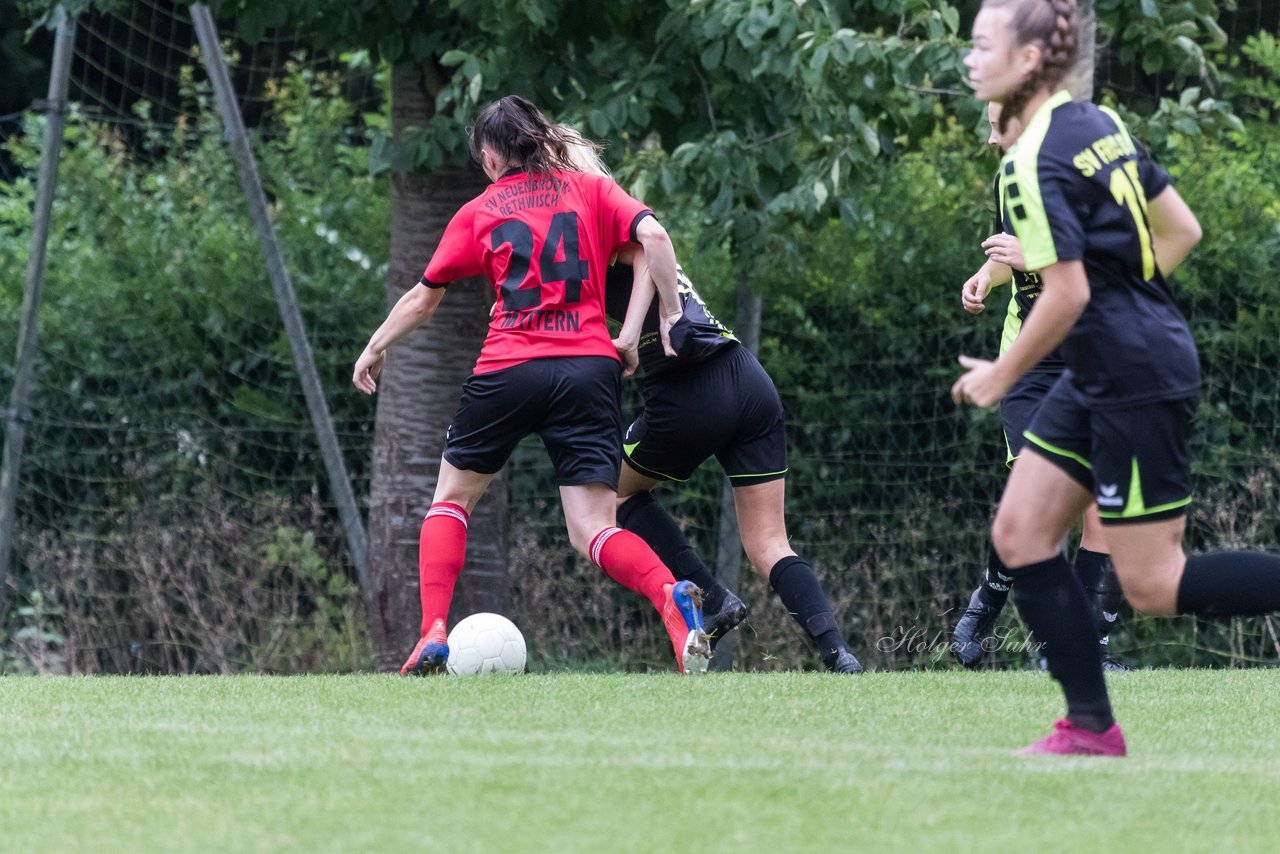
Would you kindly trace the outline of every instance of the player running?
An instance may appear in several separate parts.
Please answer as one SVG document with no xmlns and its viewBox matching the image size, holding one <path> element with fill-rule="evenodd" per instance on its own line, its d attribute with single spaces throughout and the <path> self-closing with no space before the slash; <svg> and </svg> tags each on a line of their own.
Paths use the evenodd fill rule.
<svg viewBox="0 0 1280 854">
<path fill-rule="evenodd" d="M 1018 238 L 1002 231 L 1003 216 L 999 216 L 995 233 L 982 243 L 989 260 L 962 286 L 962 305 L 967 312 L 977 315 L 985 309 L 984 301 L 992 287 L 1012 282 L 1000 349 L 1003 353 L 1016 337 L 1041 290 L 1039 275 L 1026 270 Z M 1104 670 L 1121 672 L 1130 669 L 1109 655 L 1109 636 L 1117 618 L 1123 598 L 1114 568 L 1110 563 L 1096 507 L 1090 506 L 1083 515 L 1083 530 L 1074 563 L 1075 572 L 1090 599 L 1098 626 Z M 995 623 L 1007 600 L 1011 580 L 994 547 L 990 547 L 986 571 L 955 626 L 951 650 L 956 659 L 967 668 L 976 666 L 990 647 Z M 1033 413 L 1065 369 L 1061 354 L 1056 348 L 1016 382 L 1000 403 L 1000 414 L 1008 450 L 1007 465 L 1011 466 L 1025 443 L 1023 434 Z M 1000 103 L 988 104 L 988 118 L 991 128 L 988 143 L 1004 154 L 1022 130 L 1017 118 L 1010 120 L 1003 135 L 999 132 Z M 994 183 L 998 213 L 1001 209 L 999 172 Z"/>
<path fill-rule="evenodd" d="M 1001 123 L 1017 118 L 1025 129 L 1001 165 L 1006 230 L 1020 240 L 1027 268 L 1041 275 L 1042 293 L 1015 342 L 993 362 L 961 357 L 965 372 L 951 387 L 955 401 L 989 407 L 1060 343 L 1068 371 L 1054 384 L 1026 430 L 1027 448 L 1013 468 L 993 526 L 993 542 L 1013 581 L 1014 604 L 1042 646 L 1050 671 L 1065 691 L 1067 714 L 1050 735 L 1024 749 L 1026 753 L 1125 755 L 1125 742 L 1112 713 L 1097 647 L 1098 633 L 1084 592 L 1058 545 L 1091 500 L 1098 506 L 1108 548 L 1129 602 L 1139 611 L 1212 617 L 1262 614 L 1280 609 L 1280 556 L 1235 551 L 1187 556 L 1181 546 L 1190 499 L 1189 434 L 1200 382 L 1197 350 L 1165 280 L 1201 238 L 1197 219 L 1113 111 L 1073 101 L 1059 86 L 1077 55 L 1078 26 L 1075 0 L 986 0 L 974 23 L 974 49 L 964 58 L 978 99 L 1002 103 Z"/>
<path fill-rule="evenodd" d="M 681 314 L 669 334 L 680 356 L 673 358 L 661 339 L 659 303 L 653 300 L 655 285 L 646 254 L 630 243 L 607 271 L 606 313 L 623 324 L 615 344 L 628 360 L 633 352 L 644 374 L 644 408 L 625 433 L 619 494 L 618 523 L 650 544 L 676 577 L 694 582 L 702 589 L 705 624 L 714 644 L 747 617 L 743 601 L 719 582 L 699 559 L 678 525 L 652 495 L 662 482 L 685 482 L 713 454 L 731 481 L 741 541 L 751 565 L 766 580 L 818 651 L 827 670 L 852 675 L 863 668 L 848 646 L 811 564 L 790 547 L 784 515 L 785 479 L 788 470 L 784 415 L 777 389 L 759 362 L 708 309 L 681 268 L 676 269 Z M 575 160 L 584 172 L 608 175 L 594 148 L 574 147 Z"/>
<path fill-rule="evenodd" d="M 446 620 L 456 580 L 463 566 L 469 514 L 522 437 L 537 432 L 552 458 L 572 546 L 621 584 L 647 597 L 664 619 L 681 673 L 705 672 L 711 651 L 702 623 L 700 590 L 690 582 L 676 580 L 641 538 L 616 526 L 615 502 L 620 462 L 620 359 L 607 330 L 604 312 L 604 273 L 611 255 L 626 241 L 638 242 L 661 287 L 665 316 L 677 316 L 674 255 L 668 235 L 645 206 L 608 179 L 571 170 L 567 146 L 571 142 L 532 103 L 511 95 L 482 108 L 470 134 L 470 152 L 493 184 L 453 216 L 420 281 L 401 298 L 371 338 L 354 367 L 353 384 L 371 395 L 389 347 L 432 317 L 450 282 L 483 274 L 497 292 L 497 305 L 481 352 L 448 431 L 433 502 L 420 531 L 421 638 L 401 669 L 403 675 L 440 672 L 448 657 Z"/>
</svg>

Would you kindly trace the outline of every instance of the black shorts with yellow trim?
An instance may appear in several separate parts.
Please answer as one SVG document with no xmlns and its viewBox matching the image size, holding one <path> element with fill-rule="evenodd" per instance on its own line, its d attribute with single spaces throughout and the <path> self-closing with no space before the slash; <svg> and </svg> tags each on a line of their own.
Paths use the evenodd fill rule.
<svg viewBox="0 0 1280 854">
<path fill-rule="evenodd" d="M 535 359 L 503 370 L 472 376 L 465 382 L 457 413 L 446 434 L 444 457 L 455 468 L 486 474 L 499 472 L 520 440 L 533 432 L 539 435 L 552 461 L 558 486 L 604 484 L 617 489 L 621 460 L 619 448 L 623 423 L 620 411 L 621 370 L 619 361 L 605 357 L 559 357 Z"/>
<path fill-rule="evenodd" d="M 706 360 L 646 379 L 644 409 L 627 430 L 622 445 L 627 462 L 639 473 L 658 480 L 686 482 L 701 464 L 714 454 L 735 487 L 780 480 L 787 474 L 787 452 L 783 408 L 775 385 L 753 354 L 743 346 L 726 346 Z"/>
<path fill-rule="evenodd" d="M 1000 415 L 1007 446 L 1007 465 L 1011 465 L 1021 452 L 1026 442 L 1024 434 L 1044 399 L 1066 369 L 1059 362 L 1050 367 L 1036 366 L 1022 376 L 1000 401 Z"/>
<path fill-rule="evenodd" d="M 1066 374 L 1054 387 L 1041 405 L 1026 432 L 1027 448 L 1046 458 L 1094 494 L 1101 521 L 1105 526 L 1144 522 L 1185 515 L 1192 498 L 1189 449 L 1192 419 L 1198 402 L 1194 397 L 1137 404 L 1117 409 L 1095 409 L 1079 394 Z"/>
</svg>

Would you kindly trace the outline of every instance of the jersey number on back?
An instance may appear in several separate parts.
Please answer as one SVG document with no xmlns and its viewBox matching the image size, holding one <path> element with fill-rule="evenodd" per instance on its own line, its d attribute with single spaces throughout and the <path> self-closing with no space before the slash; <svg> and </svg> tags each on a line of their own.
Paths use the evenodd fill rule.
<svg viewBox="0 0 1280 854">
<path fill-rule="evenodd" d="M 506 275 L 499 286 L 502 297 L 502 311 L 511 312 L 535 308 L 542 303 L 542 285 L 561 281 L 565 283 L 564 305 L 580 302 L 582 281 L 589 276 L 587 261 L 579 257 L 579 239 L 577 212 L 561 212 L 553 216 L 539 256 L 539 283 L 531 287 L 521 288 L 530 268 L 533 254 L 534 236 L 529 226 L 521 220 L 507 220 L 491 232 L 492 247 L 495 252 L 502 246 L 508 244 L 512 247 Z M 564 250 L 564 261 L 556 261 L 562 243 Z"/>
<path fill-rule="evenodd" d="M 1155 272 L 1155 262 L 1150 231 L 1147 225 L 1147 200 L 1140 180 L 1137 161 L 1130 160 L 1121 168 L 1112 169 L 1110 180 L 1110 189 L 1117 203 L 1128 208 L 1134 220 L 1140 243 L 1144 281 L 1152 279 Z"/>
</svg>

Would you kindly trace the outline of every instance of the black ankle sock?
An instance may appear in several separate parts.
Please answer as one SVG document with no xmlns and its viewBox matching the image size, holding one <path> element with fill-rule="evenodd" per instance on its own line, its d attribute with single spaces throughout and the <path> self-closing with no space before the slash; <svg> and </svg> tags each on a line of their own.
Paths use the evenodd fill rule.
<svg viewBox="0 0 1280 854">
<path fill-rule="evenodd" d="M 988 554 L 987 568 L 978 589 L 979 600 L 986 606 L 997 610 L 1003 608 L 1007 600 L 1012 579 L 994 547 L 990 546 Z"/>
<path fill-rule="evenodd" d="M 650 492 L 641 492 L 630 497 L 618 508 L 617 519 L 619 526 L 639 536 L 651 547 L 677 580 L 690 580 L 703 590 L 703 612 L 715 613 L 721 607 L 726 590 L 699 559 L 681 529 L 666 511 L 654 499 Z"/>
<path fill-rule="evenodd" d="M 1048 663 L 1050 673 L 1062 686 L 1067 702 L 1067 717 L 1077 725 L 1096 732 L 1102 732 L 1114 723 L 1098 651 L 1098 637 L 1092 613 L 1082 587 L 1064 556 L 1058 555 L 1051 559 L 1012 570 L 1015 581 L 1013 597 L 1020 614 L 1032 633 Z"/>
<path fill-rule="evenodd" d="M 809 563 L 799 556 L 793 555 L 780 559 L 770 571 L 769 583 L 788 611 L 807 634 L 823 656 L 824 664 L 830 666 L 837 654 L 847 645 L 838 627 L 825 594 Z"/>
<path fill-rule="evenodd" d="M 1177 613 L 1205 617 L 1221 617 L 1258 615 L 1280 610 L 1280 556 L 1264 553 L 1232 551 L 1196 555 L 1188 557 L 1177 595 Z"/>
</svg>

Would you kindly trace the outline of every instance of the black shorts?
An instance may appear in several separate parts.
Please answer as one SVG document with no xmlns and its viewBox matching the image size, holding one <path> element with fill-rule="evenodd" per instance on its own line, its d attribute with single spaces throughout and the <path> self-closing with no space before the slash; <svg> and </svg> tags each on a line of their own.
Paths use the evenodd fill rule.
<svg viewBox="0 0 1280 854">
<path fill-rule="evenodd" d="M 558 486 L 601 484 L 617 489 L 620 466 L 619 444 L 623 425 L 620 410 L 621 373 L 619 361 L 603 357 L 538 358 L 500 371 L 472 376 L 465 382 L 457 413 L 446 434 L 444 457 L 455 468 L 485 474 L 497 473 L 504 465 L 518 442 L 528 434 L 537 432 L 552 459 Z"/>
<path fill-rule="evenodd" d="M 1000 405 L 1000 414 L 1007 445 L 1007 465 L 1011 465 L 1021 452 L 1026 442 L 1024 433 L 1042 402 L 1064 371 L 1061 366 L 1043 370 L 1037 366 L 1022 376 L 1002 399 Z"/>
<path fill-rule="evenodd" d="M 774 384 L 752 353 L 743 346 L 731 346 L 703 361 L 682 369 L 663 373 L 646 382 L 644 410 L 625 432 L 624 450 L 628 463 L 639 473 L 660 480 L 685 482 L 707 458 L 714 454 L 735 487 L 782 479 L 788 471 L 783 407 Z"/>
<path fill-rule="evenodd" d="M 1192 418 L 1196 408 L 1195 397 L 1146 403 L 1119 409 L 1092 409 L 1066 377 L 1058 382 L 1040 407 L 1026 432 L 1027 448 L 1045 457 L 1094 494 L 1102 524 L 1109 525 L 1151 521 L 1184 515 L 1191 500 L 1189 449 Z"/>
</svg>

